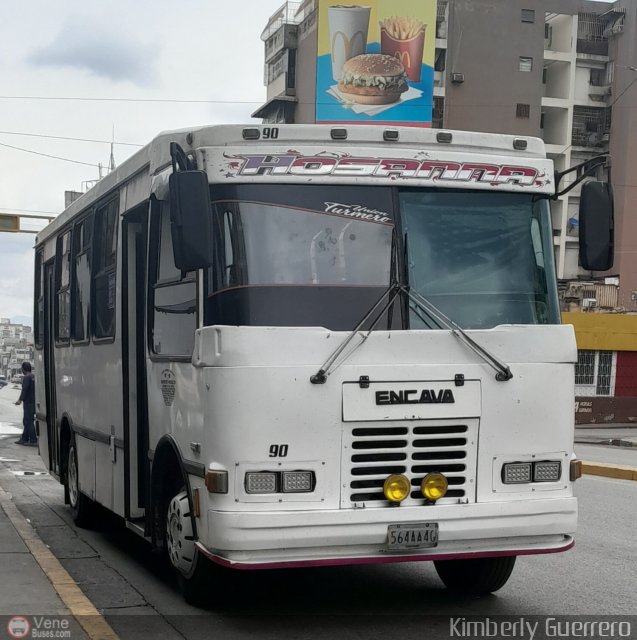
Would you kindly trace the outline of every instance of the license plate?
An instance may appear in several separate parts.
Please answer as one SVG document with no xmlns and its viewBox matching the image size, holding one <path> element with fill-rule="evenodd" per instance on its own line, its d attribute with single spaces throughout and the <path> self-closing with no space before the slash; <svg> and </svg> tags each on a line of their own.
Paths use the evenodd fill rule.
<svg viewBox="0 0 637 640">
<path fill-rule="evenodd" d="M 438 537 L 439 527 L 438 523 L 427 522 L 429 523 L 396 524 L 388 525 L 388 530 L 387 545 L 389 550 L 399 550 L 434 547 L 438 545 Z"/>
</svg>

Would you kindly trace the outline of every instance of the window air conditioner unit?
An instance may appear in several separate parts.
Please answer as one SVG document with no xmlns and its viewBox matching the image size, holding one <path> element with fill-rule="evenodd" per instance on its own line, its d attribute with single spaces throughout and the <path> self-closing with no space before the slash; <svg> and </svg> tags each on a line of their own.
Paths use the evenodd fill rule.
<svg viewBox="0 0 637 640">
<path fill-rule="evenodd" d="M 451 74 L 451 80 L 453 83 L 460 84 L 464 82 L 465 81 L 465 77 L 463 73 L 457 73 L 455 72 Z"/>
<path fill-rule="evenodd" d="M 582 308 L 585 309 L 592 309 L 597 307 L 597 300 L 594 298 L 584 298 L 582 301 Z"/>
</svg>

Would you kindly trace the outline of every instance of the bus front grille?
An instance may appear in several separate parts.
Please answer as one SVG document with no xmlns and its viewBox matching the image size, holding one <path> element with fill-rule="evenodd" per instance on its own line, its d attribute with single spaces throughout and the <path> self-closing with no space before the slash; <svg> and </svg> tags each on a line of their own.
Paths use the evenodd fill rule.
<svg viewBox="0 0 637 640">
<path fill-rule="evenodd" d="M 424 501 L 420 488 L 422 480 L 428 473 L 437 472 L 444 474 L 450 484 L 447 494 L 439 503 L 475 502 L 475 474 L 476 466 L 478 419 L 457 421 L 438 421 L 434 424 L 420 422 L 416 424 L 359 426 L 346 430 L 345 441 L 344 470 L 347 476 L 343 486 L 343 507 L 389 505 L 383 494 L 383 483 L 390 474 L 403 474 L 409 479 L 412 487 L 411 495 L 401 504 L 406 505 L 422 505 Z"/>
</svg>

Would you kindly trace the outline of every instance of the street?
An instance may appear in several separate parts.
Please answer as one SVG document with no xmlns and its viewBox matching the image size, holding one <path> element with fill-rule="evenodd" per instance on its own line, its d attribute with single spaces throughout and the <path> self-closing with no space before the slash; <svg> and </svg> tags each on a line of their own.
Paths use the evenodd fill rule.
<svg viewBox="0 0 637 640">
<path fill-rule="evenodd" d="M 436 626 L 447 635 L 448 622 L 428 619 L 433 615 L 627 615 L 635 613 L 634 585 L 637 581 L 637 547 L 634 541 L 634 506 L 637 502 L 637 483 L 596 477 L 584 477 L 576 484 L 580 507 L 580 523 L 574 549 L 562 554 L 520 557 L 508 584 L 495 595 L 485 598 L 459 598 L 444 590 L 431 564 L 415 564 L 251 572 L 221 571 L 210 592 L 210 604 L 206 610 L 192 608 L 184 602 L 168 569 L 150 547 L 113 517 L 103 513 L 99 530 L 76 529 L 63 502 L 62 486 L 46 474 L 36 450 L 12 444 L 19 431 L 20 408 L 12 405 L 18 391 L 10 386 L 0 392 L 0 486 L 12 495 L 14 502 L 83 591 L 122 638 L 201 638 L 205 637 L 242 638 L 257 633 L 261 638 L 386 637 L 415 638 Z M 7 585 L 7 562 L 0 567 L 0 599 Z M 579 455 L 589 452 L 593 445 L 580 445 Z"/>
</svg>

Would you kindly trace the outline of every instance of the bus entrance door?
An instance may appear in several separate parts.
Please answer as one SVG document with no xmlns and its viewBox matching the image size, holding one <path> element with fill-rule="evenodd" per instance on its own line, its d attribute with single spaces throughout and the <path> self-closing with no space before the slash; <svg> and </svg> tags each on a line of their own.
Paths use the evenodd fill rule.
<svg viewBox="0 0 637 640">
<path fill-rule="evenodd" d="M 56 395 L 55 382 L 56 378 L 55 371 L 54 344 L 55 346 L 54 331 L 55 287 L 55 260 L 51 260 L 44 265 L 44 369 L 47 373 L 45 381 L 46 422 L 49 458 L 49 468 L 56 476 L 61 476 L 60 453 L 60 431 L 56 421 Z"/>
<path fill-rule="evenodd" d="M 148 496 L 148 476 L 149 472 L 147 412 L 146 405 L 145 332 L 145 316 L 146 300 L 145 289 L 147 226 L 147 208 L 142 206 L 126 213 L 122 228 L 123 250 L 122 291 L 123 308 L 123 330 L 122 343 L 125 470 L 124 474 L 125 516 L 128 521 L 136 521 L 144 517 Z"/>
</svg>

